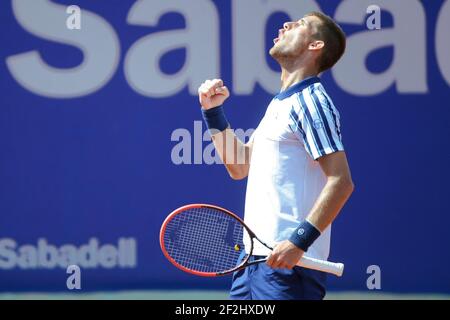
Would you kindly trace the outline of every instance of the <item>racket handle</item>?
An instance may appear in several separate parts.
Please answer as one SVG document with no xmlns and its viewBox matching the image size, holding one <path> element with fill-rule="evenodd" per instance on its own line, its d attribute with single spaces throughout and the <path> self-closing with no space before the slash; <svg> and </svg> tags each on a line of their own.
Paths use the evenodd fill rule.
<svg viewBox="0 0 450 320">
<path fill-rule="evenodd" d="M 316 270 L 333 274 L 339 277 L 342 276 L 344 268 L 344 264 L 342 263 L 336 263 L 328 261 L 321 260 L 304 256 L 303 256 L 299 262 L 296 264 L 299 266 L 306 267 L 304 268 L 312 269 Z"/>
</svg>

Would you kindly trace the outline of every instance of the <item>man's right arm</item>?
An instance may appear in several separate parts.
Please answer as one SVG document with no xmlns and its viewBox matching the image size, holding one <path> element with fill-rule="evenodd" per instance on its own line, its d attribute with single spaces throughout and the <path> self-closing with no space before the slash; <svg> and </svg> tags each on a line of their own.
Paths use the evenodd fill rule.
<svg viewBox="0 0 450 320">
<path fill-rule="evenodd" d="M 214 112 L 221 110 L 213 108 L 219 108 L 230 95 L 228 88 L 224 85 L 222 80 L 218 79 L 205 81 L 200 87 L 198 91 L 200 104 L 212 138 L 215 147 L 230 176 L 234 179 L 238 180 L 246 178 L 249 171 L 252 146 L 252 139 L 249 143 L 245 144 L 236 136 L 234 132 L 227 123 L 222 112 Z"/>
</svg>

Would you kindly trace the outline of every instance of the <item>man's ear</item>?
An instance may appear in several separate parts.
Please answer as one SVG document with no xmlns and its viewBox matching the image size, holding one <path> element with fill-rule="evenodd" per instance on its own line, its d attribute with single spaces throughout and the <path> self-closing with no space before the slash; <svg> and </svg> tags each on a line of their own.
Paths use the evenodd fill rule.
<svg viewBox="0 0 450 320">
<path fill-rule="evenodd" d="M 323 48 L 324 46 L 324 42 L 321 40 L 314 40 L 314 41 L 310 43 L 308 49 L 311 50 L 319 50 Z"/>
</svg>

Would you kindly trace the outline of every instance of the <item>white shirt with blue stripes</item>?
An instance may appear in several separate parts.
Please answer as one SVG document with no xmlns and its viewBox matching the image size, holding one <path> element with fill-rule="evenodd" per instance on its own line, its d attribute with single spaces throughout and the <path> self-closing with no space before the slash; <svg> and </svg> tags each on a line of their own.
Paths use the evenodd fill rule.
<svg viewBox="0 0 450 320">
<path fill-rule="evenodd" d="M 264 117 L 252 136 L 253 146 L 247 186 L 244 220 L 260 239 L 271 245 L 287 239 L 302 220 L 306 218 L 327 181 L 319 164 L 316 160 L 325 155 L 344 150 L 340 130 L 339 113 L 322 85 L 318 77 L 309 77 L 275 96 L 269 105 Z M 331 227 L 328 227 L 313 244 L 305 255 L 320 259 L 327 259 L 329 254 Z M 268 255 L 267 249 L 255 241 L 254 255 Z M 244 240 L 248 251 L 250 241 L 246 236 Z"/>
</svg>

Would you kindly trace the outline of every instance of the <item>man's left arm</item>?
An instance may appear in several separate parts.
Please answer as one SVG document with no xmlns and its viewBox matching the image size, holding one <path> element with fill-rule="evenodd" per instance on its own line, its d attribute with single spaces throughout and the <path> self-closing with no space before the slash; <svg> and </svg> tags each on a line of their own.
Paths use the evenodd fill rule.
<svg viewBox="0 0 450 320">
<path fill-rule="evenodd" d="M 326 176 L 327 181 L 324 187 L 305 221 L 297 228 L 295 233 L 291 238 L 280 243 L 275 247 L 267 262 L 268 265 L 273 268 L 293 268 L 303 255 L 308 246 L 333 222 L 348 199 L 353 191 L 354 187 L 346 156 L 344 151 L 339 151 L 321 157 L 317 160 Z"/>
</svg>

